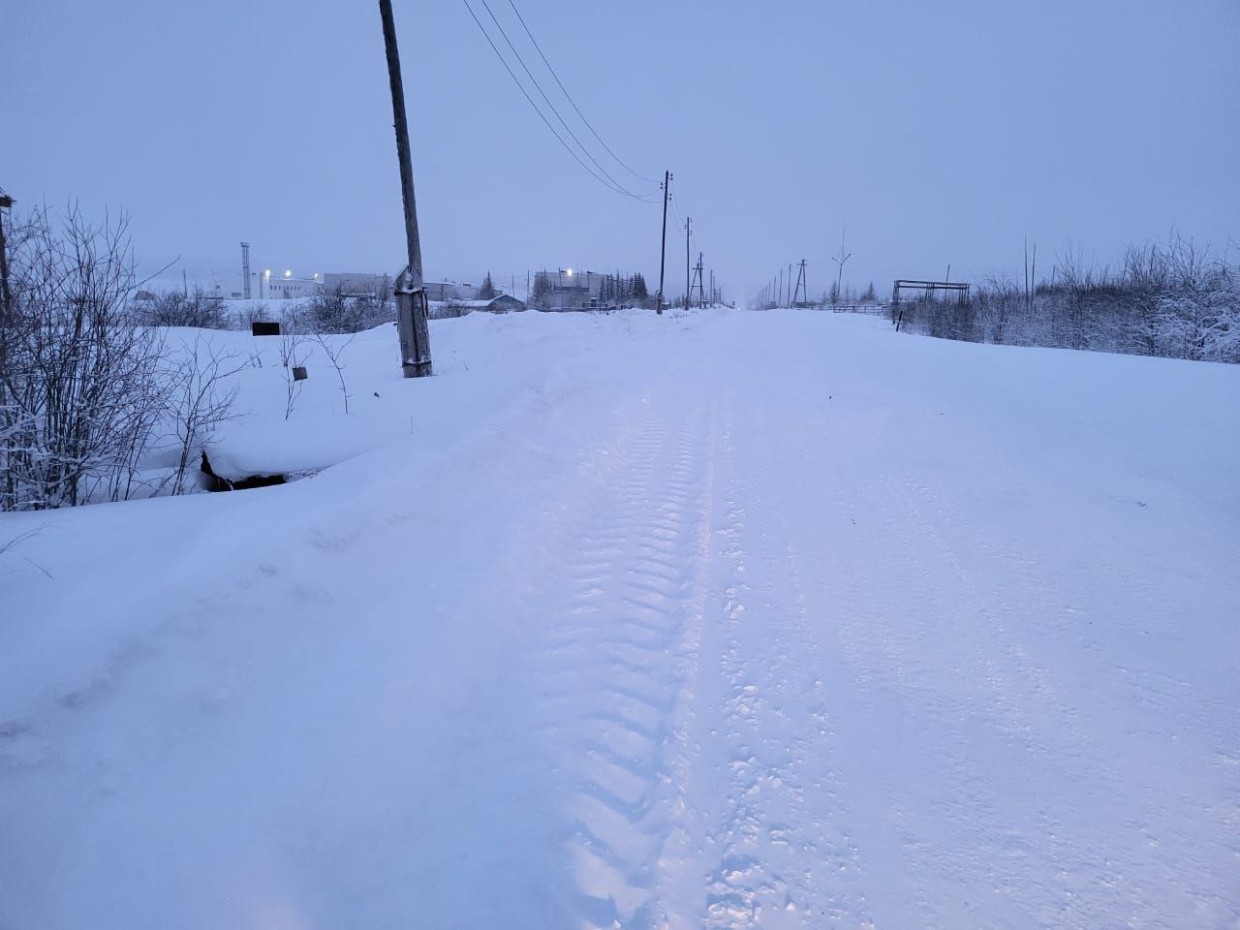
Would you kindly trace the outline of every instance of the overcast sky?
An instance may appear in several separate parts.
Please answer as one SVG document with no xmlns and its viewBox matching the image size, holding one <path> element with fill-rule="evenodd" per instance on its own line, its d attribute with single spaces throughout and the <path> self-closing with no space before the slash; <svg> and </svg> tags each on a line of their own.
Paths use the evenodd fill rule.
<svg viewBox="0 0 1240 930">
<path fill-rule="evenodd" d="M 669 228 L 669 296 L 684 290 L 683 215 L 694 217 L 693 245 L 737 299 L 756 292 L 782 265 L 807 258 L 812 293 L 827 287 L 847 224 L 846 282 L 889 289 L 892 277 L 975 277 L 1020 267 L 1024 236 L 1037 243 L 1042 267 L 1073 246 L 1107 263 L 1129 242 L 1165 238 L 1173 227 L 1222 251 L 1240 241 L 1240 2 L 1231 0 L 1048 0 L 1019 4 L 988 0 L 784 0 L 630 0 L 624 3 L 518 0 L 526 21 L 582 111 L 609 146 L 637 172 L 657 181 L 668 168 L 675 173 Z M 239 288 L 239 240 L 253 243 L 253 266 L 309 271 L 399 270 L 404 252 L 398 177 L 378 7 L 374 0 L 215 0 L 205 4 L 148 0 L 0 0 L 0 185 L 22 205 L 78 198 L 88 213 L 125 208 L 144 269 L 181 254 L 192 279 L 216 273 L 229 289 Z M 404 71 L 427 278 L 463 280 L 490 269 L 504 283 L 532 268 L 639 269 L 657 287 L 661 205 L 630 200 L 604 188 L 570 158 L 512 84 L 461 0 L 394 0 Z M 579 123 L 545 71 L 534 70 L 584 143 L 616 179 L 640 194 L 656 190 L 618 166 Z M 533 69 L 542 65 L 505 0 L 488 0 Z"/>
</svg>

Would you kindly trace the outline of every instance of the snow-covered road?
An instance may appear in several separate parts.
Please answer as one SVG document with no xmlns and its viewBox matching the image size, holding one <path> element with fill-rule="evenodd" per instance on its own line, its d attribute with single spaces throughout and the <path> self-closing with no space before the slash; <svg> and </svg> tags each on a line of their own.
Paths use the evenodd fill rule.
<svg viewBox="0 0 1240 930">
<path fill-rule="evenodd" d="M 894 334 L 878 320 L 825 314 L 714 312 L 658 320 L 642 315 L 473 318 L 436 325 L 464 362 L 456 374 L 401 386 L 426 407 L 408 437 L 302 483 L 259 492 L 92 508 L 29 540 L 25 552 L 54 576 L 11 570 L 2 584 L 22 614 L 0 620 L 0 928 L 425 928 L 1238 927 L 1240 910 L 1240 370 L 1222 366 L 956 344 Z M 0 523 L 12 535 L 36 524 L 26 515 Z"/>
</svg>

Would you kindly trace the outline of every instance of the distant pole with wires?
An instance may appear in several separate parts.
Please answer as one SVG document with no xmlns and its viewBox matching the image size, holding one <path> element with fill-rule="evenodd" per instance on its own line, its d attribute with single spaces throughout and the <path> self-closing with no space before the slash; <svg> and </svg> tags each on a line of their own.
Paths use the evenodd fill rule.
<svg viewBox="0 0 1240 930">
<path fill-rule="evenodd" d="M 664 194 L 663 203 L 662 237 L 661 244 L 661 258 L 659 287 L 657 301 L 657 314 L 663 314 L 665 269 L 666 261 L 666 242 L 668 202 L 670 197 L 670 182 L 673 174 L 669 171 L 665 171 L 665 178 L 662 186 Z"/>
<path fill-rule="evenodd" d="M 429 377 L 433 373 L 429 341 L 428 304 L 424 286 L 420 243 L 403 86 L 391 0 L 379 0 L 393 107 L 394 124 L 400 173 L 407 243 L 407 266 L 398 279 L 396 288 L 398 328 L 404 378 Z"/>
<path fill-rule="evenodd" d="M 690 228 L 691 218 L 686 217 L 686 280 L 685 309 L 689 310 L 691 287 L 691 268 L 690 245 Z"/>
</svg>

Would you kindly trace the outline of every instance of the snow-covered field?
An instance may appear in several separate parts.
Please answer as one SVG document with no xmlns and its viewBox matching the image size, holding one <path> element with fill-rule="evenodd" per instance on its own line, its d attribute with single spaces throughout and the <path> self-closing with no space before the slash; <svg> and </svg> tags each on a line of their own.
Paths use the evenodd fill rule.
<svg viewBox="0 0 1240 930">
<path fill-rule="evenodd" d="M 401 381 L 390 327 L 360 336 L 346 351 L 351 414 L 345 417 L 331 370 L 318 365 L 287 422 L 280 372 L 251 366 L 220 450 L 259 468 L 336 466 L 284 487 L 0 517 L 0 541 L 35 531 L 0 557 L 0 928 L 425 928 L 1240 927 L 1240 367 L 952 343 L 895 334 L 879 319 L 819 313 L 717 311 L 657 318 L 647 313 L 478 315 L 432 324 L 438 378 Z"/>
</svg>

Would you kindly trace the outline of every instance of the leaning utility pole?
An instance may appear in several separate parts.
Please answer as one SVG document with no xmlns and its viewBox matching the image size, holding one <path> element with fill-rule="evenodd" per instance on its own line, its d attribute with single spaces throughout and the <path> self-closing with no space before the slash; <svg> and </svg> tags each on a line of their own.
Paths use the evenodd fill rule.
<svg viewBox="0 0 1240 930">
<path fill-rule="evenodd" d="M 433 372 L 429 341 L 428 304 L 424 286 L 420 244 L 402 79 L 391 0 L 379 0 L 393 107 L 394 123 L 400 172 L 407 243 L 407 266 L 397 280 L 395 291 L 403 374 L 407 378 L 430 376 Z"/>
<path fill-rule="evenodd" d="M 808 303 L 806 273 L 806 268 L 807 260 L 802 259 L 799 265 L 797 280 L 793 293 L 792 302 L 794 306 L 798 303 L 797 296 L 800 293 L 805 303 Z"/>
<path fill-rule="evenodd" d="M 667 206 L 670 195 L 670 182 L 673 174 L 669 171 L 665 171 L 665 180 L 662 185 L 664 193 L 661 250 L 661 259 L 659 288 L 657 298 L 657 314 L 661 315 L 663 311 L 664 299 L 664 280 L 666 257 Z"/>
</svg>

